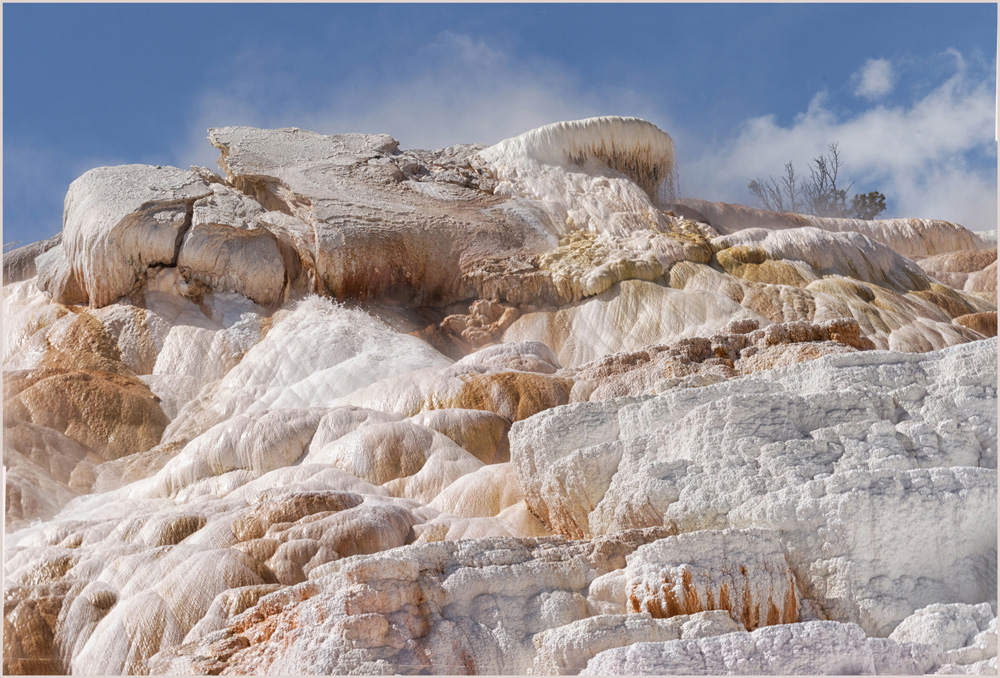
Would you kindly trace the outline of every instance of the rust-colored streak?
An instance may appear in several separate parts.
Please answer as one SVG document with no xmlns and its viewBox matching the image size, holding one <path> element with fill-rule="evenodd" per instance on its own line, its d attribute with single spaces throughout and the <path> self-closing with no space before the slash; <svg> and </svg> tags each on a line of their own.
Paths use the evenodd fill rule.
<svg viewBox="0 0 1000 678">
<path fill-rule="evenodd" d="M 668 579 L 665 579 L 664 586 L 664 599 L 667 613 L 665 616 L 670 617 L 682 614 L 685 614 L 685 609 L 681 601 L 679 601 L 676 595 L 676 584 Z"/>
<path fill-rule="evenodd" d="M 742 620 L 744 625 L 747 630 L 753 630 L 759 627 L 759 612 L 758 608 L 754 603 L 750 589 L 749 581 L 745 582 L 742 598 Z M 745 569 L 741 565 L 741 569 L 745 574 Z"/>
<path fill-rule="evenodd" d="M 784 600 L 784 623 L 793 623 L 798 622 L 799 618 L 798 601 L 797 603 L 795 580 L 794 575 L 790 575 L 789 580 L 789 585 Z"/>
<path fill-rule="evenodd" d="M 461 658 L 462 664 L 465 669 L 465 675 L 477 675 L 477 671 L 476 664 L 473 657 L 464 651 L 462 651 Z"/>
<path fill-rule="evenodd" d="M 723 609 L 731 613 L 732 611 L 732 606 L 729 598 L 728 585 L 724 582 L 720 588 L 719 601 L 719 609 Z"/>
<path fill-rule="evenodd" d="M 647 588 L 645 601 L 645 610 L 654 618 L 665 618 L 670 616 L 669 609 L 664 611 L 660 598 Z M 664 589 L 663 594 L 668 596 L 668 591 Z"/>
<path fill-rule="evenodd" d="M 629 597 L 630 604 L 634 613 L 638 613 L 642 611 L 640 599 L 636 595 L 636 587 L 637 586 L 633 585 L 632 590 Z"/>
<path fill-rule="evenodd" d="M 685 569 L 682 574 L 682 592 L 684 603 L 684 609 L 687 614 L 691 614 L 703 610 L 697 592 L 692 583 L 692 579 L 690 571 Z"/>
<path fill-rule="evenodd" d="M 767 608 L 766 625 L 775 625 L 781 623 L 780 613 L 777 607 L 775 606 L 771 597 L 769 597 L 767 603 Z"/>
</svg>

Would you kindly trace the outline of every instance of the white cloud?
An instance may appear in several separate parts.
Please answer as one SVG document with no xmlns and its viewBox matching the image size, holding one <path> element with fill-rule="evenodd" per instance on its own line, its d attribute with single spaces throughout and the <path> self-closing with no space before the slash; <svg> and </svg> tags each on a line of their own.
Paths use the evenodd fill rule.
<svg viewBox="0 0 1000 678">
<path fill-rule="evenodd" d="M 868 59 L 861 69 L 851 77 L 854 88 L 854 94 L 872 100 L 883 97 L 891 91 L 895 83 L 895 78 L 891 62 L 886 59 Z"/>
<path fill-rule="evenodd" d="M 749 178 L 779 174 L 785 162 L 791 160 L 799 171 L 806 174 L 811 159 L 825 152 L 829 143 L 838 142 L 845 163 L 842 175 L 855 181 L 854 191 L 881 190 L 887 197 L 892 216 L 948 219 L 979 231 L 996 228 L 997 218 L 995 175 L 990 167 L 974 158 L 994 157 L 995 94 L 993 82 L 971 77 L 962 59 L 957 59 L 954 73 L 924 96 L 908 105 L 890 106 L 879 105 L 852 116 L 839 116 L 825 91 L 818 94 L 807 109 L 785 127 L 772 115 L 746 120 L 735 138 L 707 150 L 695 162 L 689 163 L 681 183 L 687 194 L 713 199 L 747 203 L 751 200 L 745 185 Z"/>
<path fill-rule="evenodd" d="M 413 57 L 418 65 L 405 79 L 392 72 L 346 83 L 339 92 L 330 93 L 329 103 L 307 110 L 270 109 L 253 103 L 247 92 L 253 90 L 238 76 L 224 87 L 205 92 L 198 102 L 189 138 L 177 150 L 178 162 L 215 167 L 218 154 L 204 139 L 208 127 L 236 124 L 270 127 L 296 126 L 327 134 L 347 132 L 388 133 L 398 140 L 403 148 L 439 148 L 461 143 L 493 143 L 547 123 L 602 115 L 633 115 L 650 119 L 663 127 L 668 125 L 643 96 L 631 91 L 590 88 L 562 66 L 547 60 L 521 56 L 515 57 L 487 41 L 445 31 Z"/>
</svg>

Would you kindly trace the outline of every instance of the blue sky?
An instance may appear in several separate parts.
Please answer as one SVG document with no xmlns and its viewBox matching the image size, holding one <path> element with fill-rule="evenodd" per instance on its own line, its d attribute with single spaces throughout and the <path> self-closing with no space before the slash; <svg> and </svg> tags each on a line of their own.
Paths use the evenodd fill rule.
<svg viewBox="0 0 1000 678">
<path fill-rule="evenodd" d="M 978 230 L 996 228 L 995 82 L 997 5 L 945 4 L 604 5 L 246 5 L 236 4 L 96 5 L 8 4 L 3 7 L 4 242 L 31 242 L 61 229 L 62 200 L 69 182 L 93 166 L 132 163 L 215 166 L 216 152 L 205 139 L 207 127 L 240 124 L 268 127 L 298 126 L 324 133 L 357 131 L 391 133 L 406 148 L 431 148 L 470 142 L 491 143 L 549 122 L 608 114 L 637 115 L 657 124 L 675 139 L 682 194 L 749 204 L 747 178 L 778 173 L 789 159 L 803 172 L 810 159 L 838 141 L 855 190 L 883 190 L 891 215 L 950 219 Z"/>
</svg>

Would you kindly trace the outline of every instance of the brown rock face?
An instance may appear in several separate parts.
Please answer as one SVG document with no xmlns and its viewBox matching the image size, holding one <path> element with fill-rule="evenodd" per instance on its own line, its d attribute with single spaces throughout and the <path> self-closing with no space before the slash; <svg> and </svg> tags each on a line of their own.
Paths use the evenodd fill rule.
<svg viewBox="0 0 1000 678">
<path fill-rule="evenodd" d="M 969 328 L 981 334 L 986 337 L 993 337 L 997 336 L 997 312 L 985 312 L 964 315 L 954 318 L 953 322 Z"/>
<path fill-rule="evenodd" d="M 53 429 L 90 448 L 103 459 L 110 460 L 147 450 L 158 443 L 163 432 L 169 422 L 149 388 L 137 378 L 107 373 L 83 371 L 38 370 L 29 376 L 12 378 L 5 390 L 5 415 L 15 421 L 24 421 Z"/>
</svg>

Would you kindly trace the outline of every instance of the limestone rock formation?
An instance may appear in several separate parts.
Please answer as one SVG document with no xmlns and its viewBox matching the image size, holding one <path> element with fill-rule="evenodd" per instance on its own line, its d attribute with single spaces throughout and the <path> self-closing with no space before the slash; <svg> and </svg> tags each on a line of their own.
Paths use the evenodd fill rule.
<svg viewBox="0 0 1000 678">
<path fill-rule="evenodd" d="M 407 151 L 391 136 L 223 127 L 208 132 L 223 172 L 134 165 L 92 169 L 69 186 L 61 235 L 5 254 L 3 293 L 3 455 L 6 472 L 3 667 L 6 674 L 594 674 L 851 672 L 968 673 L 996 671 L 997 407 L 995 241 L 951 223 L 912 219 L 867 222 L 786 215 L 678 197 L 673 139 L 648 121 L 608 117 L 550 124 L 494 145 Z"/>
</svg>

